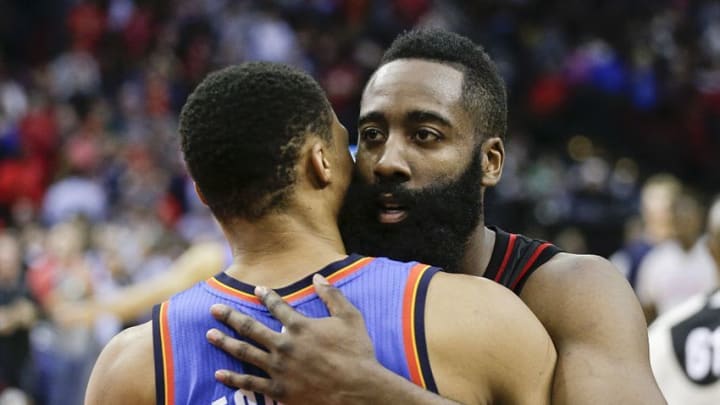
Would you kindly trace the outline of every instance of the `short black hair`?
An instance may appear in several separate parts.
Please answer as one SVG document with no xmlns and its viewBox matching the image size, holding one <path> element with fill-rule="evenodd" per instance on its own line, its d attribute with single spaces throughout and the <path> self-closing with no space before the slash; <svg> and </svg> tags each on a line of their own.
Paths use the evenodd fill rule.
<svg viewBox="0 0 720 405">
<path fill-rule="evenodd" d="M 436 29 L 422 29 L 406 32 L 397 37 L 381 58 L 381 66 L 399 59 L 421 59 L 450 65 L 463 73 L 463 105 L 475 118 L 475 125 L 482 138 L 498 136 L 504 139 L 507 129 L 507 105 L 505 84 L 495 65 L 482 47 L 467 38 L 452 32 Z"/>
<path fill-rule="evenodd" d="M 208 75 L 191 94 L 181 111 L 179 127 L 181 146 L 188 169 L 210 208 L 218 219 L 244 218 L 254 220 L 285 206 L 295 181 L 295 166 L 300 148 L 304 143 L 308 134 L 315 134 L 331 143 L 331 108 L 323 91 L 314 79 L 305 73 L 289 66 L 267 62 L 250 62 L 218 70 Z"/>
</svg>

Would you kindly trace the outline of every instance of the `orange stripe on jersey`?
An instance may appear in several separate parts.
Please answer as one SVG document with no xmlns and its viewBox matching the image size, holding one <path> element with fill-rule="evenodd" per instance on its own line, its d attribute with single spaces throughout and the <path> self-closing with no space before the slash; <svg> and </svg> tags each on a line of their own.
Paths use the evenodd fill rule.
<svg viewBox="0 0 720 405">
<path fill-rule="evenodd" d="M 416 301 L 418 289 L 422 275 L 430 266 L 422 264 L 417 264 L 411 269 L 404 292 L 402 316 L 404 348 L 410 377 L 412 382 L 423 388 L 427 388 L 421 367 L 416 338 Z"/>
<path fill-rule="evenodd" d="M 226 285 L 218 280 L 214 276 L 206 281 L 209 286 L 215 289 L 230 295 L 243 301 L 257 304 L 261 303 L 256 296 Z M 335 283 L 355 273 L 376 259 L 372 257 L 364 257 L 349 265 L 340 269 L 325 277 L 331 283 Z M 283 300 L 289 303 L 295 302 L 316 292 L 312 284 L 297 291 L 282 296 Z"/>
<path fill-rule="evenodd" d="M 161 342 L 163 358 L 164 387 L 165 391 L 165 405 L 172 405 L 175 403 L 174 398 L 174 367 L 172 347 L 169 327 L 168 312 L 169 302 L 168 301 L 161 303 L 160 312 L 160 324 Z"/>
<path fill-rule="evenodd" d="M 256 296 L 239 290 L 228 286 L 218 281 L 214 276 L 205 281 L 210 287 L 239 299 L 243 301 L 250 302 L 256 304 L 262 304 Z"/>
</svg>

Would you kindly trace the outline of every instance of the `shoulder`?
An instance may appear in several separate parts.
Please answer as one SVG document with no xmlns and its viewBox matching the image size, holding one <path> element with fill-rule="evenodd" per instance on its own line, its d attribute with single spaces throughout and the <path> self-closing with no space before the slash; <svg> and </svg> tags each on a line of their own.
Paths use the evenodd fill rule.
<svg viewBox="0 0 720 405">
<path fill-rule="evenodd" d="M 605 403 L 663 403 L 650 368 L 648 353 L 648 338 L 645 318 L 633 291 L 627 281 L 606 259 L 596 256 L 563 253 L 545 264 L 528 281 L 520 296 L 543 324 L 553 340 L 558 356 L 552 399 L 558 403 L 597 403 L 602 398 Z"/>
<path fill-rule="evenodd" d="M 143 404 L 155 404 L 155 399 L 152 324 L 149 322 L 138 326 L 126 329 L 114 337 L 102 351 L 93 369 L 88 386 L 86 397 L 86 404 L 122 404 L 126 403 Z"/>
<path fill-rule="evenodd" d="M 565 253 L 560 253 L 542 266 L 529 278 L 520 296 L 553 336 L 553 340 L 558 344 L 557 338 L 562 337 L 553 335 L 553 330 L 562 330 L 574 327 L 581 331 L 592 323 L 603 322 L 621 322 L 631 317 L 634 324 L 644 325 L 644 319 L 633 290 L 619 271 L 606 259 L 593 255 L 580 255 Z M 603 319 L 606 314 L 610 319 Z"/>
<path fill-rule="evenodd" d="M 488 320 L 504 316 L 500 313 L 504 311 L 515 312 L 529 312 L 525 306 L 511 291 L 499 284 L 487 279 L 463 274 L 454 274 L 442 272 L 437 272 L 430 283 L 428 290 L 428 306 L 432 306 L 434 312 L 444 312 L 463 313 L 468 312 L 474 317 L 482 317 Z M 485 309 L 484 311 L 474 311 L 479 307 Z M 485 323 L 480 323 L 476 327 L 483 327 Z M 494 311 L 487 311 L 491 306 Z"/>
<path fill-rule="evenodd" d="M 527 286 L 531 291 L 525 291 L 520 295 L 539 293 L 548 293 L 550 289 L 556 294 L 559 287 L 569 287 L 569 293 L 594 286 L 596 290 L 603 286 L 613 289 L 619 289 L 631 292 L 629 284 L 613 264 L 608 260 L 602 257 L 594 255 L 583 255 L 567 253 L 559 253 L 549 261 L 541 266 L 528 281 Z"/>
<path fill-rule="evenodd" d="M 473 393 L 458 394 L 466 401 L 486 399 L 490 402 L 507 401 L 514 403 L 524 403 L 522 398 L 548 396 L 556 355 L 552 342 L 540 323 L 518 297 L 509 290 L 487 279 L 458 274 L 438 273 L 433 277 L 428 290 L 426 312 L 426 333 L 431 365 L 440 392 L 445 396 L 450 389 L 464 391 L 470 386 Z M 496 365 L 500 363 L 504 367 L 487 367 L 491 362 Z"/>
</svg>

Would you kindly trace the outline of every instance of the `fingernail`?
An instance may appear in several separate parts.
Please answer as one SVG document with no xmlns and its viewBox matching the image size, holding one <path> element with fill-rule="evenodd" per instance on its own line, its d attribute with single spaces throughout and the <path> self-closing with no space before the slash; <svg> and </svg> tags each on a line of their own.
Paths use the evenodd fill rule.
<svg viewBox="0 0 720 405">
<path fill-rule="evenodd" d="M 225 370 L 216 370 L 215 373 L 215 378 L 220 381 L 223 382 L 224 382 L 228 374 L 227 373 Z"/>
<path fill-rule="evenodd" d="M 323 285 L 329 285 L 329 283 L 327 279 L 325 277 L 318 273 L 316 273 L 313 277 L 313 281 L 318 284 Z"/>
<path fill-rule="evenodd" d="M 213 342 L 218 341 L 221 337 L 220 333 L 218 330 L 214 329 L 211 329 L 207 331 L 206 336 L 208 339 L 209 340 Z"/>
<path fill-rule="evenodd" d="M 256 286 L 255 289 L 255 295 L 261 297 L 261 298 L 265 296 L 268 292 L 268 290 L 266 287 L 260 286 Z"/>
</svg>

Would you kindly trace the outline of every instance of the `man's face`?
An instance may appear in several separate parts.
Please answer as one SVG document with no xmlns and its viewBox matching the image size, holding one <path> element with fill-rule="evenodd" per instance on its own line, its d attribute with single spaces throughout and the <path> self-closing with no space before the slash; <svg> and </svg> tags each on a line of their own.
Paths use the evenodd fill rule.
<svg viewBox="0 0 720 405">
<path fill-rule="evenodd" d="M 375 256 L 386 256 L 400 260 L 418 260 L 454 270 L 462 257 L 467 240 L 480 221 L 482 204 L 482 155 L 475 136 L 471 118 L 462 104 L 463 73 L 444 64 L 412 59 L 395 61 L 381 67 L 370 80 L 363 95 L 359 121 L 359 141 L 355 174 L 341 217 L 341 229 L 349 250 Z"/>
</svg>

